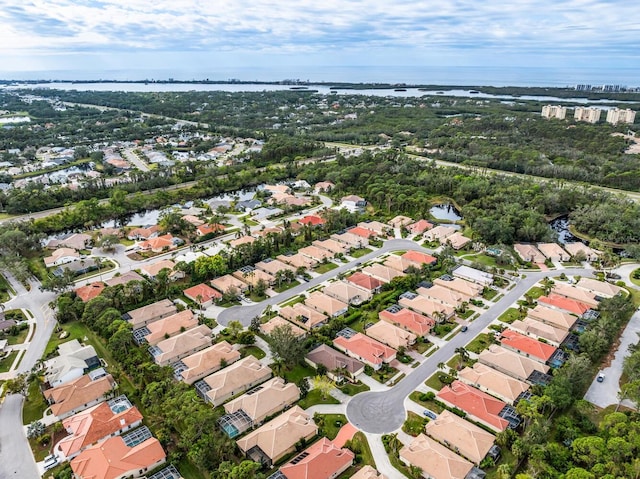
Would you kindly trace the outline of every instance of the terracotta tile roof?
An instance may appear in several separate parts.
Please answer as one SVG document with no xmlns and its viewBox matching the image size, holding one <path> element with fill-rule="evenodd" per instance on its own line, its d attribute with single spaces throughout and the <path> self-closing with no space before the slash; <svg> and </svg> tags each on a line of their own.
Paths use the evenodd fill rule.
<svg viewBox="0 0 640 479">
<path fill-rule="evenodd" d="M 416 263 L 421 264 L 419 265 L 426 264 L 431 265 L 437 263 L 437 258 L 425 253 L 418 251 L 413 250 L 409 250 L 400 257 Z"/>
<path fill-rule="evenodd" d="M 317 291 L 312 293 L 305 301 L 305 305 L 330 316 L 337 316 L 345 313 L 348 309 L 348 305 L 341 301 L 327 295 L 319 291 Z"/>
<path fill-rule="evenodd" d="M 111 375 L 105 376 L 94 381 L 88 375 L 84 375 L 77 379 L 63 384 L 57 387 L 46 390 L 44 393 L 45 398 L 51 403 L 51 410 L 55 416 L 62 416 L 91 402 L 103 397 L 114 388 L 116 383 Z"/>
<path fill-rule="evenodd" d="M 375 263 L 362 269 L 362 273 L 375 277 L 386 283 L 390 282 L 393 278 L 404 276 L 404 273 L 388 267 Z"/>
<path fill-rule="evenodd" d="M 167 259 L 163 259 L 150 264 L 147 264 L 140 266 L 140 270 L 145 274 L 150 277 L 154 278 L 161 270 L 166 268 L 171 271 L 175 268 L 175 263 L 172 261 Z"/>
<path fill-rule="evenodd" d="M 356 235 L 363 238 L 368 239 L 376 236 L 376 233 L 371 230 L 364 228 L 360 226 L 356 226 L 356 227 L 349 229 L 348 232 L 349 233 L 353 235 Z"/>
<path fill-rule="evenodd" d="M 63 421 L 63 426 L 70 435 L 62 439 L 57 446 L 66 457 L 72 457 L 85 448 L 109 436 L 121 433 L 141 422 L 143 417 L 136 407 L 129 408 L 119 413 L 114 413 L 106 401 L 68 418 Z"/>
<path fill-rule="evenodd" d="M 543 304 L 538 304 L 536 307 L 528 311 L 528 316 L 536 320 L 560 329 L 568 330 L 572 328 L 578 318 L 577 317 L 566 312 L 561 311 L 548 307 Z"/>
<path fill-rule="evenodd" d="M 378 279 L 368 275 L 361 272 L 357 272 L 345 278 L 346 280 L 360 287 L 369 291 L 373 291 L 379 289 L 384 283 Z"/>
<path fill-rule="evenodd" d="M 431 223 L 423 219 L 420 220 L 412 224 L 407 226 L 407 229 L 413 234 L 418 234 L 422 233 L 427 230 L 431 229 L 434 225 Z"/>
<path fill-rule="evenodd" d="M 552 287 L 552 294 L 556 294 L 562 296 L 581 302 L 593 308 L 598 308 L 599 302 L 595 298 L 595 294 L 580 288 L 570 285 L 558 282 Z"/>
<path fill-rule="evenodd" d="M 206 348 L 211 345 L 212 335 L 212 330 L 205 325 L 201 325 L 177 335 L 161 341 L 154 347 L 161 352 L 153 357 L 157 364 L 161 365 L 165 365 L 178 360 L 192 353 Z"/>
<path fill-rule="evenodd" d="M 620 287 L 604 281 L 600 281 L 592 278 L 581 278 L 576 285 L 578 287 L 595 294 L 598 296 L 610 298 L 619 294 L 623 290 Z"/>
<path fill-rule="evenodd" d="M 526 383 L 490 367 L 485 364 L 476 361 L 472 368 L 467 367 L 458 373 L 458 377 L 461 381 L 478 388 L 495 396 L 509 403 L 513 403 L 521 393 L 528 390 L 530 386 Z"/>
<path fill-rule="evenodd" d="M 131 238 L 137 237 L 146 239 L 150 238 L 154 234 L 158 233 L 162 230 L 158 225 L 154 225 L 147 228 L 134 228 L 128 233 L 128 237 Z"/>
<path fill-rule="evenodd" d="M 117 276 L 115 276 L 105 281 L 106 285 L 112 287 L 121 284 L 126 284 L 132 281 L 144 281 L 144 278 L 134 271 L 129 271 Z"/>
<path fill-rule="evenodd" d="M 216 405 L 220 404 L 229 397 L 240 392 L 245 391 L 253 385 L 261 382 L 267 379 L 271 376 L 272 372 L 270 368 L 261 364 L 257 359 L 250 355 L 209 376 L 204 379 L 205 383 L 211 388 L 206 394 L 208 400 Z"/>
<path fill-rule="evenodd" d="M 471 242 L 471 239 L 466 237 L 459 232 L 456 232 L 451 235 L 446 237 L 446 240 L 443 242 L 450 244 L 453 249 L 457 250 L 462 248 Z"/>
<path fill-rule="evenodd" d="M 177 312 L 177 308 L 173 302 L 169 299 L 165 299 L 131 311 L 122 316 L 131 323 L 134 330 L 139 328 L 146 324 L 156 321 L 160 319 L 174 314 Z"/>
<path fill-rule="evenodd" d="M 509 422 L 498 415 L 506 405 L 506 403 L 458 380 L 454 380 L 450 385 L 446 386 L 437 393 L 438 399 L 465 412 L 472 418 L 478 420 L 488 426 L 497 431 L 503 431 L 509 426 Z"/>
<path fill-rule="evenodd" d="M 348 339 L 342 336 L 337 337 L 332 341 L 335 347 L 373 366 L 379 366 L 384 362 L 389 362 L 395 359 L 397 351 L 361 333 L 357 333 Z"/>
<path fill-rule="evenodd" d="M 447 410 L 439 414 L 437 418 L 431 421 L 426 425 L 425 430 L 426 434 L 440 442 L 447 445 L 458 453 L 477 465 L 483 460 L 495 442 L 495 436 L 481 428 Z"/>
<path fill-rule="evenodd" d="M 116 436 L 86 450 L 71 461 L 71 468 L 76 476 L 85 479 L 114 479 L 131 476 L 138 476 L 140 470 L 146 470 L 164 462 L 166 458 L 165 452 L 157 439 L 150 438 L 131 448 L 126 445 L 121 436 Z"/>
<path fill-rule="evenodd" d="M 290 322 L 280 316 L 275 316 L 265 323 L 260 326 L 260 331 L 264 334 L 270 334 L 277 327 L 287 326 L 291 328 L 292 332 L 296 337 L 300 337 L 306 334 L 305 330 L 297 325 Z"/>
<path fill-rule="evenodd" d="M 236 247 L 243 244 L 252 243 L 256 241 L 256 238 L 255 238 L 251 236 L 247 235 L 239 238 L 234 239 L 229 242 L 229 243 L 231 247 Z"/>
<path fill-rule="evenodd" d="M 280 469 L 281 473 L 285 475 L 287 479 L 327 479 L 337 477 L 343 472 L 351 466 L 355 458 L 354 453 L 348 449 L 342 449 L 338 447 L 325 437 L 324 437 L 305 450 L 300 456 L 296 456 L 293 461 L 283 465 Z M 302 457 L 302 459 L 296 460 L 298 457 Z"/>
<path fill-rule="evenodd" d="M 184 295 L 196 302 L 199 302 L 199 304 L 204 304 L 210 301 L 221 298 L 222 294 L 209 286 L 203 283 L 194 286 L 183 291 Z"/>
<path fill-rule="evenodd" d="M 542 338 L 546 340 L 551 344 L 558 346 L 564 341 L 569 334 L 567 330 L 554 327 L 550 325 L 534 319 L 530 317 L 527 317 L 523 320 L 517 320 L 512 323 L 509 328 L 526 335 L 535 337 L 533 338 Z"/>
<path fill-rule="evenodd" d="M 508 329 L 503 331 L 500 340 L 503 346 L 514 350 L 528 357 L 532 357 L 544 362 L 548 361 L 553 355 L 558 348 L 529 337 L 514 331 Z"/>
<path fill-rule="evenodd" d="M 538 298 L 538 303 L 543 303 L 548 306 L 554 308 L 566 311 L 580 316 L 590 309 L 590 306 L 582 302 L 552 293 L 548 296 L 542 296 Z"/>
<path fill-rule="evenodd" d="M 366 335 L 387 345 L 392 348 L 397 349 L 400 347 L 407 347 L 415 343 L 417 337 L 415 334 L 405 330 L 385 321 L 378 321 L 378 322 L 369 327 L 365 331 Z"/>
<path fill-rule="evenodd" d="M 284 379 L 278 377 L 274 377 L 255 389 L 253 393 L 249 394 L 245 394 L 225 404 L 224 407 L 226 413 L 232 413 L 242 409 L 255 423 L 260 423 L 266 418 L 284 409 L 297 401 L 300 397 L 300 392 L 297 386 L 293 383 L 285 383 Z"/>
<path fill-rule="evenodd" d="M 451 317 L 455 311 L 453 307 L 447 305 L 422 296 L 418 295 L 414 298 L 410 299 L 402 296 L 399 300 L 399 305 L 413 310 L 430 317 L 434 317 L 439 314 L 443 314 L 445 318 Z"/>
<path fill-rule="evenodd" d="M 279 313 L 282 317 L 299 325 L 308 330 L 313 328 L 326 322 L 328 317 L 324 314 L 302 303 L 297 303 L 292 306 L 286 306 L 280 309 Z"/>
<path fill-rule="evenodd" d="M 398 312 L 392 312 L 388 310 L 384 310 L 379 313 L 379 318 L 386 321 L 390 322 L 391 324 L 398 325 L 414 333 L 418 336 L 423 336 L 428 334 L 435 325 L 435 321 L 433 319 L 402 307 Z"/>
<path fill-rule="evenodd" d="M 533 359 L 525 357 L 496 344 L 492 344 L 485 350 L 480 353 L 479 358 L 480 362 L 496 369 L 522 381 L 526 381 L 534 371 L 545 373 L 549 372 L 549 367 Z"/>
<path fill-rule="evenodd" d="M 106 286 L 103 282 L 98 281 L 89 284 L 78 288 L 74 290 L 76 294 L 83 302 L 87 302 L 96 297 L 100 295 Z"/>
<path fill-rule="evenodd" d="M 299 220 L 299 223 L 306 225 L 316 226 L 325 224 L 325 220 L 319 216 L 315 215 L 308 215 L 303 218 Z"/>
<path fill-rule="evenodd" d="M 211 286 L 212 286 L 219 291 L 224 294 L 232 288 L 236 289 L 239 294 L 248 288 L 247 284 L 239 279 L 231 275 L 228 274 L 223 276 L 216 278 L 210 282 Z"/>
<path fill-rule="evenodd" d="M 389 479 L 384 474 L 380 473 L 374 468 L 368 465 L 366 465 L 363 467 L 350 478 L 353 479 Z"/>
<path fill-rule="evenodd" d="M 186 357 L 181 360 L 187 369 L 181 372 L 181 376 L 184 382 L 188 384 L 192 384 L 200 379 L 221 369 L 223 360 L 227 365 L 233 364 L 241 358 L 240 352 L 236 350 L 226 341 L 222 341 Z"/>
<path fill-rule="evenodd" d="M 432 479 L 464 479 L 473 467 L 472 463 L 466 460 L 435 441 L 423 434 L 419 434 L 410 444 L 403 447 L 400 451 L 400 458 L 405 461 L 420 468 L 423 476 Z"/>
<path fill-rule="evenodd" d="M 145 250 L 149 250 L 156 251 L 161 250 L 167 248 L 171 248 L 175 246 L 173 242 L 173 237 L 170 233 L 143 241 L 139 245 L 140 249 Z"/>
<path fill-rule="evenodd" d="M 154 345 L 161 341 L 177 334 L 195 327 L 198 325 L 198 320 L 191 310 L 187 309 L 170 316 L 169 316 L 147 325 L 149 333 L 145 338 L 149 345 Z"/>
<path fill-rule="evenodd" d="M 197 232 L 198 235 L 203 236 L 213 233 L 225 231 L 225 226 L 221 224 L 217 224 L 215 223 L 213 224 L 207 224 L 201 225 L 196 228 Z"/>
</svg>

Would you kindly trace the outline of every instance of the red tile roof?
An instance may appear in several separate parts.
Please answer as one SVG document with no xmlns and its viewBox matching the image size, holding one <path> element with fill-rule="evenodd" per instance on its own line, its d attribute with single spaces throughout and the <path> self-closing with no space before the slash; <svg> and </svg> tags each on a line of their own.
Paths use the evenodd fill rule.
<svg viewBox="0 0 640 479">
<path fill-rule="evenodd" d="M 437 263 L 437 258 L 425 253 L 417 251 L 411 250 L 403 254 L 401 257 L 410 261 L 416 262 L 422 264 L 429 264 L 429 265 Z"/>
<path fill-rule="evenodd" d="M 75 290 L 76 295 L 84 302 L 87 302 L 101 294 L 105 287 L 105 284 L 101 282 L 96 282 L 80 287 Z"/>
<path fill-rule="evenodd" d="M 549 360 L 556 351 L 557 348 L 549 344 L 545 343 L 511 330 L 508 329 L 503 331 L 500 339 L 503 346 L 508 347 L 517 351 L 526 356 L 531 356 L 539 359 L 545 362 Z"/>
<path fill-rule="evenodd" d="M 422 233 L 427 230 L 433 228 L 433 224 L 432 224 L 427 221 L 423 219 L 422 219 L 412 224 L 407 227 L 407 229 L 412 233 Z"/>
<path fill-rule="evenodd" d="M 551 293 L 549 296 L 542 296 L 538 298 L 538 302 L 541 302 L 550 306 L 567 311 L 574 314 L 581 315 L 591 308 L 584 303 Z"/>
<path fill-rule="evenodd" d="M 346 278 L 346 280 L 358 286 L 368 290 L 372 291 L 381 287 L 384 283 L 376 278 L 360 272 L 357 272 Z"/>
<path fill-rule="evenodd" d="M 446 386 L 437 393 L 437 398 L 452 405 L 483 422 L 498 431 L 503 431 L 508 427 L 509 422 L 498 415 L 507 404 L 481 391 L 456 379 L 450 386 Z"/>
<path fill-rule="evenodd" d="M 325 220 L 322 218 L 316 215 L 308 215 L 303 218 L 299 220 L 299 223 L 306 225 L 317 226 L 325 224 Z"/>
<path fill-rule="evenodd" d="M 376 234 L 372 231 L 362 227 L 358 226 L 355 227 L 348 230 L 348 233 L 354 234 L 361 237 L 369 239 L 370 238 L 375 236 Z"/>
<path fill-rule="evenodd" d="M 388 310 L 384 310 L 379 313 L 379 318 L 408 330 L 420 336 L 428 334 L 435 325 L 435 321 L 431 318 L 405 308 L 396 313 L 392 313 Z"/>
<path fill-rule="evenodd" d="M 186 296 L 195 301 L 198 301 L 198 295 L 202 299 L 200 300 L 201 304 L 206 303 L 214 299 L 218 299 L 222 297 L 222 294 L 209 286 L 203 283 L 198 285 L 194 286 L 183 291 Z"/>
<path fill-rule="evenodd" d="M 384 362 L 388 362 L 394 358 L 396 354 L 395 350 L 361 333 L 357 333 L 348 339 L 340 335 L 334 339 L 333 344 L 340 349 L 344 350 L 348 353 L 350 352 L 367 362 L 371 364 L 380 365 Z"/>
<path fill-rule="evenodd" d="M 355 458 L 354 453 L 347 449 L 341 449 L 325 437 L 323 438 L 305 450 L 306 455 L 300 460 L 294 463 L 293 461 L 283 465 L 280 469 L 281 473 L 285 475 L 287 479 L 324 479 L 336 477 L 350 466 Z"/>
<path fill-rule="evenodd" d="M 224 231 L 225 230 L 225 226 L 224 225 L 213 223 L 215 224 L 207 224 L 201 225 L 196 228 L 199 234 L 203 236 L 216 232 Z"/>
</svg>

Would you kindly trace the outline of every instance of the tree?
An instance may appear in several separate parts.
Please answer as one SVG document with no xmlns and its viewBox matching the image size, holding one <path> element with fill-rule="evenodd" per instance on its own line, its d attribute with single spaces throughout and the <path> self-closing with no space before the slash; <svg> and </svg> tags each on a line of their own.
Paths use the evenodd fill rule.
<svg viewBox="0 0 640 479">
<path fill-rule="evenodd" d="M 238 464 L 235 464 L 230 461 L 225 461 L 219 464 L 217 471 L 213 474 L 215 478 L 224 479 L 263 479 L 265 475 L 259 472 L 262 467 L 260 463 L 248 460 L 245 460 Z"/>
<path fill-rule="evenodd" d="M 259 279 L 255 284 L 253 290 L 253 292 L 256 296 L 261 298 L 264 297 L 268 288 L 268 283 L 263 279 Z"/>
<path fill-rule="evenodd" d="M 306 397 L 308 393 L 310 388 L 309 385 L 307 378 L 301 378 L 296 384 L 298 388 L 300 391 L 300 395 L 301 399 Z"/>
<path fill-rule="evenodd" d="M 272 352 L 275 358 L 282 361 L 287 368 L 290 369 L 301 362 L 305 353 L 304 343 L 294 334 L 291 325 L 281 325 L 274 328 L 267 338 Z"/>
<path fill-rule="evenodd" d="M 103 252 L 108 253 L 115 251 L 116 247 L 119 243 L 119 238 L 115 235 L 103 235 L 99 240 L 96 245 L 97 246 L 102 249 Z"/>
<path fill-rule="evenodd" d="M 464 347 L 459 347 L 455 349 L 455 353 L 459 354 L 458 369 L 459 369 L 463 368 L 462 367 L 469 359 L 470 358 L 469 353 Z"/>
<path fill-rule="evenodd" d="M 25 372 L 12 379 L 7 380 L 5 384 L 5 388 L 8 393 L 13 394 L 20 394 L 26 397 L 27 390 L 29 385 L 27 381 L 27 376 Z"/>
<path fill-rule="evenodd" d="M 34 421 L 28 425 L 27 430 L 27 437 L 31 439 L 33 438 L 37 438 L 43 435 L 45 431 L 45 425 L 40 421 Z"/>
<path fill-rule="evenodd" d="M 67 268 L 64 269 L 61 275 L 56 275 L 54 274 L 47 277 L 42 283 L 42 289 L 47 291 L 51 291 L 57 293 L 61 293 L 66 291 L 70 289 L 74 284 L 75 274 Z"/>
<path fill-rule="evenodd" d="M 635 406 L 636 412 L 640 412 L 640 379 L 636 379 L 623 385 L 618 395 L 620 401 L 621 403 L 624 399 L 628 399 L 633 402 Z"/>
<path fill-rule="evenodd" d="M 335 384 L 326 376 L 320 376 L 318 375 L 313 378 L 313 389 L 319 390 L 323 400 L 326 400 L 331 391 L 335 388 Z"/>
<path fill-rule="evenodd" d="M 230 335 L 234 338 L 236 338 L 240 332 L 244 329 L 243 325 L 238 321 L 237 320 L 233 320 L 228 323 L 227 328 L 228 331 Z"/>
</svg>

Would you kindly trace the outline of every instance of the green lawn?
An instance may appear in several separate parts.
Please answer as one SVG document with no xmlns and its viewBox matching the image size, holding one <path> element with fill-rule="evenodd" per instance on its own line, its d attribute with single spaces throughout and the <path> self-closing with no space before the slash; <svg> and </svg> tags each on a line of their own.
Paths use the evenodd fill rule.
<svg viewBox="0 0 640 479">
<path fill-rule="evenodd" d="M 38 381 L 33 381 L 29 386 L 27 396 L 24 403 L 23 412 L 23 423 L 28 424 L 43 417 L 44 412 L 48 407 L 43 395 L 40 390 Z"/>
<path fill-rule="evenodd" d="M 509 308 L 498 317 L 499 320 L 506 323 L 510 324 L 514 322 L 516 320 L 520 319 L 524 317 L 517 308 Z"/>
<path fill-rule="evenodd" d="M 1 273 L 0 276 L 0 302 L 5 302 L 9 300 L 10 299 L 9 292 L 15 293 L 6 279 Z"/>
<path fill-rule="evenodd" d="M 429 409 L 438 414 L 444 410 L 444 407 L 437 403 L 433 400 L 425 400 L 420 398 L 424 393 L 417 391 L 415 391 L 410 394 L 409 398 L 413 401 L 422 406 Z"/>
<path fill-rule="evenodd" d="M 331 262 L 326 262 L 328 263 L 322 263 L 314 267 L 314 271 L 320 274 L 323 274 L 328 272 L 339 267 L 336 264 Z"/>
<path fill-rule="evenodd" d="M 251 301 L 255 302 L 259 302 L 264 300 L 268 297 L 265 295 L 260 296 L 251 291 L 250 297 Z"/>
<path fill-rule="evenodd" d="M 397 374 L 398 370 L 394 368 L 389 366 L 386 370 L 381 369 L 373 373 L 371 377 L 377 381 L 383 384 Z"/>
<path fill-rule="evenodd" d="M 0 361 L 0 373 L 8 372 L 10 368 L 15 360 L 19 352 L 20 351 L 13 351 L 10 353 L 2 359 Z"/>
<path fill-rule="evenodd" d="M 485 333 L 481 333 L 469 343 L 464 347 L 469 351 L 478 354 L 489 347 L 489 345 L 493 343 L 492 335 Z"/>
<path fill-rule="evenodd" d="M 375 461 L 367 440 L 365 435 L 361 432 L 356 432 L 351 441 L 352 448 L 358 452 L 356 453 L 362 455 L 362 465 L 369 465 L 375 468 Z"/>
<path fill-rule="evenodd" d="M 318 423 L 320 427 L 319 430 L 319 435 L 326 436 L 329 440 L 333 440 L 337 435 L 340 429 L 343 425 L 347 423 L 347 418 L 342 414 L 317 414 L 316 416 L 321 419 Z"/>
<path fill-rule="evenodd" d="M 9 345 L 12 345 L 21 344 L 25 342 L 29 329 L 28 326 L 27 328 L 20 330 L 17 335 L 13 336 L 14 335 L 9 335 L 4 338 L 7 339 Z"/>
<path fill-rule="evenodd" d="M 525 294 L 529 296 L 536 301 L 539 297 L 544 295 L 544 289 L 540 287 L 534 286 Z"/>
<path fill-rule="evenodd" d="M 317 374 L 316 370 L 310 366 L 306 364 L 301 364 L 297 365 L 290 371 L 286 370 L 284 372 L 284 378 L 289 382 L 295 383 L 299 382 L 302 378 L 313 376 Z"/>
<path fill-rule="evenodd" d="M 293 282 L 287 283 L 282 283 L 281 286 L 272 288 L 278 293 L 281 293 L 296 286 L 300 284 L 300 282 L 296 280 L 291 281 Z"/>
<path fill-rule="evenodd" d="M 419 415 L 409 410 L 407 418 L 402 427 L 402 430 L 406 433 L 414 437 L 418 436 L 420 433 L 424 432 L 425 425 L 427 424 L 428 420 L 427 418 L 419 416 Z"/>
<path fill-rule="evenodd" d="M 412 345 L 412 349 L 417 352 L 417 353 L 422 355 L 423 354 L 429 349 L 433 346 L 432 345 L 428 340 L 423 340 L 425 341 L 418 341 Z"/>
<path fill-rule="evenodd" d="M 359 258 L 368 254 L 374 251 L 368 248 L 360 248 L 349 253 L 350 256 L 354 258 Z"/>
<path fill-rule="evenodd" d="M 309 392 L 305 398 L 300 400 L 298 404 L 301 408 L 306 409 L 311 406 L 319 404 L 339 404 L 340 402 L 336 399 L 329 395 L 325 398 L 323 398 L 319 390 L 314 389 Z"/>
<path fill-rule="evenodd" d="M 640 286 L 640 268 L 635 270 L 630 274 L 630 279 L 633 284 L 637 286 Z M 637 275 L 637 279 L 636 277 Z"/>
<path fill-rule="evenodd" d="M 191 462 L 187 458 L 183 458 L 176 466 L 181 475 L 185 479 L 206 479 L 206 476 Z"/>
<path fill-rule="evenodd" d="M 440 371 L 435 373 L 425 381 L 425 384 L 435 390 L 438 391 L 446 385 L 439 380 L 439 376 L 446 373 Z"/>
<path fill-rule="evenodd" d="M 456 354 L 446 363 L 449 367 L 453 369 L 457 369 L 460 364 L 460 360 L 461 358 L 459 354 Z M 469 360 L 463 362 L 462 365 L 462 369 L 466 366 L 472 367 L 471 366 L 477 361 L 473 360 L 469 359 Z"/>
<path fill-rule="evenodd" d="M 495 290 L 490 288 L 485 288 L 482 295 L 483 299 L 490 301 L 499 293 Z"/>
<path fill-rule="evenodd" d="M 339 388 L 343 393 L 348 395 L 353 396 L 361 392 L 369 391 L 370 390 L 369 386 L 363 383 L 358 381 L 359 382 L 354 384 L 348 382 Z"/>
<path fill-rule="evenodd" d="M 307 298 L 303 295 L 299 295 L 292 298 L 286 302 L 279 304 L 280 307 L 291 306 L 292 306 L 297 303 L 302 303 Z"/>
<path fill-rule="evenodd" d="M 263 350 L 256 346 L 244 346 L 240 351 L 243 358 L 249 355 L 253 355 L 258 360 L 263 358 L 267 355 L 266 354 Z"/>
</svg>

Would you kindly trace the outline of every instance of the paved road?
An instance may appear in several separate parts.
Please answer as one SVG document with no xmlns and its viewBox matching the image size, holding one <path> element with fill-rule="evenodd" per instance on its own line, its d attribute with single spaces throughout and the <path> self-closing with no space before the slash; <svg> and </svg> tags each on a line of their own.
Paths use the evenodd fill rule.
<svg viewBox="0 0 640 479">
<path fill-rule="evenodd" d="M 23 396 L 13 394 L 6 396 L 0 408 L 0 458 L 0 478 L 5 479 L 29 479 L 38 478 L 39 474 L 29 445 L 25 435 L 22 423 L 22 408 Z"/>
<path fill-rule="evenodd" d="M 138 170 L 145 172 L 149 171 L 150 169 L 146 162 L 142 161 L 135 153 L 133 148 L 125 148 L 122 152 L 124 158 L 135 166 Z"/>
<path fill-rule="evenodd" d="M 401 427 L 406 417 L 406 412 L 403 404 L 406 397 L 438 370 L 437 365 L 441 362 L 445 362 L 453 356 L 456 348 L 463 347 L 501 314 L 507 308 L 528 290 L 534 284 L 546 276 L 559 276 L 562 271 L 554 271 L 527 273 L 525 279 L 521 279 L 514 288 L 488 310 L 468 325 L 468 332 L 457 334 L 394 387 L 386 391 L 376 392 L 366 392 L 356 395 L 347 406 L 347 416 L 350 422 L 363 431 L 376 434 L 390 433 Z M 571 269 L 570 274 L 586 276 L 591 275 L 592 271 L 585 269 Z"/>
</svg>

